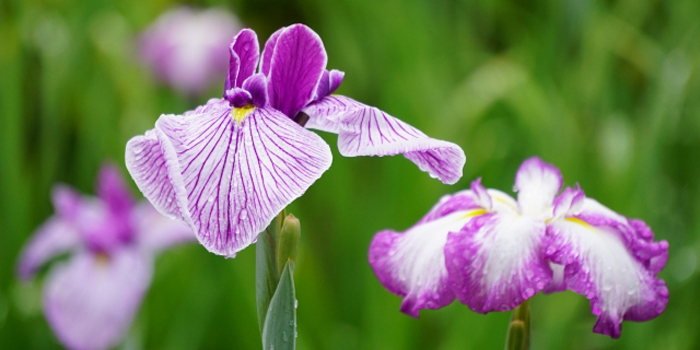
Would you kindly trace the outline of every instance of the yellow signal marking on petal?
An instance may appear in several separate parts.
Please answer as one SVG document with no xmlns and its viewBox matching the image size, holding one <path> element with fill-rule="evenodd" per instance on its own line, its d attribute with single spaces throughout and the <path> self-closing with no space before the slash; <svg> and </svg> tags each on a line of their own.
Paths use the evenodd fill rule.
<svg viewBox="0 0 700 350">
<path fill-rule="evenodd" d="M 565 218 L 565 220 L 578 224 L 590 229 L 594 229 L 593 228 L 591 225 L 584 221 L 580 219 L 573 217 L 567 217 L 569 218 Z"/>
<path fill-rule="evenodd" d="M 482 208 L 480 209 L 471 210 L 465 213 L 460 219 L 466 219 L 466 218 L 478 216 L 483 215 L 487 213 L 487 210 Z"/>
<path fill-rule="evenodd" d="M 254 111 L 256 107 L 253 106 L 249 104 L 247 104 L 242 107 L 234 108 L 232 110 L 232 119 L 238 123 L 240 125 L 247 116 Z"/>
</svg>

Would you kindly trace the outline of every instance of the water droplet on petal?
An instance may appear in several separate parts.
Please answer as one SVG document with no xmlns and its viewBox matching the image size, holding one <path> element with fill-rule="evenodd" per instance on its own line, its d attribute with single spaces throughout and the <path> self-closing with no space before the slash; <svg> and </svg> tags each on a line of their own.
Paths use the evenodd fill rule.
<svg viewBox="0 0 700 350">
<path fill-rule="evenodd" d="M 295 309 L 298 308 L 298 300 L 295 299 L 294 305 Z"/>
<path fill-rule="evenodd" d="M 210 203 L 212 203 L 214 201 L 214 197 L 213 196 L 209 196 L 211 197 L 208 197 L 207 201 Z"/>
<path fill-rule="evenodd" d="M 247 217 L 247 211 L 246 209 L 242 209 L 239 215 L 239 217 L 241 220 L 245 220 Z"/>
</svg>

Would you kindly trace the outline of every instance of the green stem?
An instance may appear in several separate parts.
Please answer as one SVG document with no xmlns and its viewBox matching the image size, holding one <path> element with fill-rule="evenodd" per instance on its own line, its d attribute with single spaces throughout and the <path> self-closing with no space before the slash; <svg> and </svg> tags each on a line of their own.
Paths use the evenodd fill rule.
<svg viewBox="0 0 700 350">
<path fill-rule="evenodd" d="M 514 309 L 512 315 L 508 330 L 505 350 L 530 350 L 530 313 L 529 300 L 525 300 L 521 305 Z"/>
</svg>

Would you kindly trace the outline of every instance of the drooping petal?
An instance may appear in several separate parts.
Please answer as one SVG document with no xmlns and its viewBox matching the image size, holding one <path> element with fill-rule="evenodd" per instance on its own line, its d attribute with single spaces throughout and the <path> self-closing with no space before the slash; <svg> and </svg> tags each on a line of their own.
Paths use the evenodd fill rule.
<svg viewBox="0 0 700 350">
<path fill-rule="evenodd" d="M 438 202 L 416 225 L 439 219 L 457 211 L 469 211 L 483 208 L 476 199 L 476 197 L 471 190 L 463 190 L 452 194 L 444 195 Z"/>
<path fill-rule="evenodd" d="M 298 112 L 312 100 L 318 83 L 326 66 L 327 60 L 326 52 L 320 37 L 316 33 L 306 26 L 301 24 L 296 24 L 286 28 L 279 36 L 272 58 L 269 75 L 268 92 L 271 106 L 291 118 L 295 117 Z"/>
<path fill-rule="evenodd" d="M 356 109 L 367 108 L 368 106 L 342 95 L 332 95 L 323 98 L 306 106 L 302 111 L 310 117 L 305 126 L 307 128 L 339 134 L 341 130 L 341 120 L 351 111 Z"/>
<path fill-rule="evenodd" d="M 100 170 L 98 177 L 97 189 L 98 197 L 104 201 L 109 209 L 114 213 L 125 214 L 129 212 L 133 205 L 134 201 L 130 191 L 124 182 L 119 170 L 113 165 L 108 164 L 103 166 Z"/>
<path fill-rule="evenodd" d="M 370 246 L 369 261 L 376 275 L 380 281 L 389 291 L 404 298 L 400 311 L 417 318 L 421 309 L 433 309 L 440 308 L 449 304 L 454 300 L 455 296 L 448 282 L 447 270 L 445 266 L 445 245 L 449 232 L 458 231 L 470 220 L 483 211 L 481 209 L 453 211 L 433 220 L 422 222 L 402 233 L 389 230 L 379 232 L 374 238 Z M 465 196 L 458 196 L 439 202 L 431 212 L 443 211 L 439 207 L 452 206 L 447 203 Z"/>
<path fill-rule="evenodd" d="M 162 116 L 155 126 L 168 139 L 163 144 L 178 200 L 185 220 L 192 226 L 199 240 L 208 250 L 221 255 L 231 256 L 253 242 L 257 236 L 282 209 L 299 196 L 330 166 L 332 156 L 328 145 L 317 135 L 301 127 L 274 109 L 256 108 L 231 110 L 226 101 L 221 100 L 204 109 L 204 113 L 184 116 Z"/>
<path fill-rule="evenodd" d="M 389 115 L 374 107 L 368 107 L 360 109 L 355 109 L 345 115 L 340 122 L 340 129 L 338 135 L 338 146 L 341 154 L 348 157 L 361 156 L 383 156 L 401 154 L 413 162 L 422 170 L 428 172 L 431 177 L 437 178 L 448 184 L 453 184 L 461 178 L 465 159 L 464 153 L 460 147 L 452 143 L 428 137 L 424 133 L 400 120 Z"/>
<path fill-rule="evenodd" d="M 516 307 L 524 300 L 534 295 L 551 282 L 552 273 L 542 251 L 542 243 L 545 237 L 545 227 L 542 221 L 508 212 L 496 212 L 475 217 L 461 231 L 448 234 L 445 250 L 445 259 L 451 282 L 458 299 L 469 306 L 475 312 L 484 313 L 492 311 L 505 311 Z"/>
<path fill-rule="evenodd" d="M 544 162 L 535 156 L 524 161 L 520 167 L 516 175 L 515 188 L 518 192 L 518 202 L 521 213 L 534 216 L 541 217 L 551 216 L 551 212 L 554 198 L 561 188 L 563 183 L 562 175 L 558 169 L 552 165 Z"/>
<path fill-rule="evenodd" d="M 259 71 L 266 76 L 269 76 L 270 69 L 273 55 L 279 38 L 282 33 L 288 27 L 282 27 L 273 33 L 268 39 L 265 45 L 263 50 L 262 55 L 260 62 L 260 67 Z"/>
<path fill-rule="evenodd" d="M 152 261 L 138 251 L 123 249 L 107 257 L 85 253 L 76 255 L 68 262 L 55 267 L 48 278 L 44 291 L 44 310 L 50 326 L 63 345 L 71 349 L 86 350 L 111 348 L 118 344 L 130 326 L 152 278 Z"/>
<path fill-rule="evenodd" d="M 57 217 L 52 217 L 40 227 L 20 254 L 17 271 L 20 278 L 25 279 L 29 278 L 45 263 L 57 256 L 70 251 L 80 246 L 81 243 L 80 236 L 73 225 L 61 218 Z"/>
<path fill-rule="evenodd" d="M 143 194 L 154 206 L 160 213 L 172 218 L 184 218 L 179 208 L 173 184 L 174 178 L 171 178 L 168 162 L 166 162 L 166 156 L 161 145 L 165 136 L 157 136 L 160 132 L 155 129 L 147 131 L 144 135 L 136 136 L 129 140 L 126 147 L 125 158 L 128 171 L 139 189 Z"/>
<path fill-rule="evenodd" d="M 329 73 L 329 87 L 328 94 L 332 94 L 333 93 L 338 89 L 342 82 L 344 78 L 345 73 L 342 71 L 334 69 L 332 69 Z"/>
<path fill-rule="evenodd" d="M 196 237 L 192 229 L 183 222 L 179 220 L 175 220 L 164 216 L 154 209 L 151 204 L 144 202 L 135 207 L 133 215 L 135 216 L 136 228 L 136 241 L 137 245 L 148 253 L 157 253 L 174 245 L 196 241 Z"/>
<path fill-rule="evenodd" d="M 564 266 L 563 286 L 590 299 L 593 314 L 598 316 L 594 331 L 616 338 L 620 336 L 622 320 L 646 321 L 659 315 L 665 308 L 668 298 L 668 290 L 664 282 L 655 276 L 666 262 L 668 245 L 665 241 L 653 242 L 653 235 L 649 238 L 650 230 L 638 222 L 621 222 L 622 217 L 606 208 L 612 214 L 606 217 L 599 203 L 586 199 L 581 215 L 552 221 L 547 228 L 550 241 L 547 250 L 547 255 L 553 262 Z"/>
</svg>

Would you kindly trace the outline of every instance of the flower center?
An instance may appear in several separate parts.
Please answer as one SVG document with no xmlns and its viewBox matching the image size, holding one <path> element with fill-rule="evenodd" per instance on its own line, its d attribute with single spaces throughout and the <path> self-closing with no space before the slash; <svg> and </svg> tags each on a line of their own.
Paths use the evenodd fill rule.
<svg viewBox="0 0 700 350">
<path fill-rule="evenodd" d="M 232 109 L 232 119 L 238 123 L 240 125 L 247 116 L 254 111 L 256 107 L 250 104 L 247 104 L 241 107 L 237 107 Z"/>
</svg>

